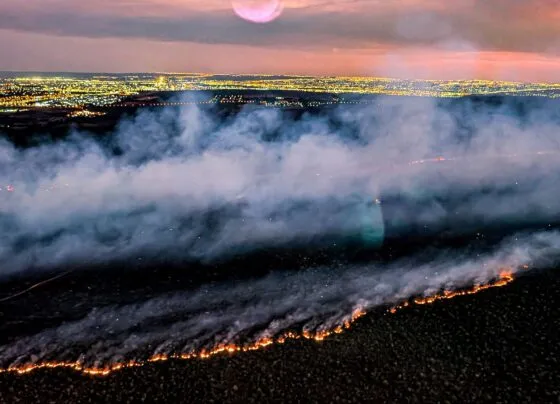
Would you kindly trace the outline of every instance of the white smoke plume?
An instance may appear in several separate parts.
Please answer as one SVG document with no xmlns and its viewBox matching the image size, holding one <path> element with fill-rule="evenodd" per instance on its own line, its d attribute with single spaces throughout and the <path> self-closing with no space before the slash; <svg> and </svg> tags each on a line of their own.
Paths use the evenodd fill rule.
<svg viewBox="0 0 560 404">
<path fill-rule="evenodd" d="M 93 263 L 148 254 L 209 259 L 257 244 L 270 245 L 309 241 L 326 233 L 349 231 L 361 222 L 346 211 L 354 196 L 371 200 L 386 194 L 410 195 L 413 199 L 424 193 L 466 191 L 474 187 L 495 189 L 517 183 L 519 188 L 502 197 L 495 191 L 479 194 L 456 207 L 458 216 L 480 217 L 485 221 L 528 214 L 553 217 L 560 212 L 555 184 L 559 166 L 557 158 L 536 153 L 560 151 L 558 136 L 559 119 L 554 109 L 536 110 L 522 117 L 512 114 L 513 108 L 476 111 L 472 105 L 452 109 L 441 107 L 434 100 L 410 99 L 404 100 L 386 99 L 361 110 L 342 109 L 332 113 L 339 124 L 334 125 L 325 117 L 306 116 L 298 121 L 287 119 L 277 110 L 247 111 L 220 123 L 212 113 L 195 107 L 142 113 L 119 126 L 111 142 L 98 143 L 79 132 L 69 139 L 20 151 L 4 141 L 0 148 L 0 184 L 13 184 L 15 191 L 2 196 L 0 208 L 0 277 L 26 270 L 87 262 Z M 439 156 L 457 158 L 442 171 L 409 163 Z M 441 207 L 431 206 L 417 216 L 431 223 L 440 220 Z M 498 165 L 495 157 L 509 158 Z"/>
<path fill-rule="evenodd" d="M 142 113 L 121 123 L 109 140 L 95 141 L 83 133 L 75 133 L 69 139 L 21 150 L 4 141 L 0 146 L 0 184 L 13 184 L 15 191 L 0 195 L 0 278 L 78 264 L 147 257 L 211 260 L 254 248 L 304 244 L 325 236 L 363 231 L 364 221 L 371 221 L 368 236 L 381 241 L 388 227 L 444 228 L 458 224 L 497 226 L 518 222 L 556 223 L 560 210 L 557 182 L 560 170 L 558 130 L 560 126 L 558 109 L 543 101 L 535 108 L 524 110 L 521 102 L 509 101 L 502 107 L 483 108 L 471 101 L 447 106 L 437 100 L 384 98 L 360 109 L 341 108 L 319 116 L 306 115 L 294 121 L 277 110 L 245 110 L 236 116 L 218 119 L 213 112 L 196 107 Z M 388 264 L 350 264 L 337 269 L 327 267 L 273 274 L 259 280 L 164 296 L 130 305 L 97 308 L 82 319 L 0 347 L 0 363 L 72 356 L 78 350 L 89 360 L 114 361 L 141 351 L 185 351 L 217 342 L 233 341 L 256 330 L 273 335 L 295 326 L 315 328 L 340 322 L 356 305 L 367 308 L 420 294 L 492 279 L 502 267 L 516 268 L 543 259 L 555 261 L 559 234 L 538 232 L 520 235 L 483 254 L 439 255 L 428 262 L 416 263 L 411 259 Z M 386 217 L 385 199 L 395 196 L 420 202 L 416 211 Z M 456 199 L 451 213 L 437 196 Z M 382 198 L 364 214 L 360 208 L 377 198 Z"/>
</svg>

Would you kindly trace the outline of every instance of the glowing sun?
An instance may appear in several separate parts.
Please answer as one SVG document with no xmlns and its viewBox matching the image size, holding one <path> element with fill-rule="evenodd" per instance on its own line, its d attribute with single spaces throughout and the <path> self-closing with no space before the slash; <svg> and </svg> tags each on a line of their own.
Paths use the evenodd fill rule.
<svg viewBox="0 0 560 404">
<path fill-rule="evenodd" d="M 267 23 L 272 21 L 281 15 L 283 8 L 282 0 L 232 0 L 232 8 L 236 15 L 245 20 L 256 23 Z"/>
</svg>

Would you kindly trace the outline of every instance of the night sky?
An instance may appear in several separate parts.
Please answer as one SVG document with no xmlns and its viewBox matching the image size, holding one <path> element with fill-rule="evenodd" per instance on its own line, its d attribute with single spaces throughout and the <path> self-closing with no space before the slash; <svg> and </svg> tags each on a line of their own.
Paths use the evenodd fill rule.
<svg viewBox="0 0 560 404">
<path fill-rule="evenodd" d="M 556 0 L 456 0 L 449 2 L 430 0 L 285 0 L 280 4 L 273 4 L 279 0 L 259 0 L 276 10 L 276 18 L 267 23 L 256 24 L 242 19 L 234 13 L 230 0 L 3 0 L 0 4 L 0 70 L 123 72 L 140 71 L 386 76 L 407 78 L 460 79 L 480 78 L 529 81 L 560 81 L 560 2 Z M 244 1 L 251 7 L 251 0 L 236 0 L 237 6 Z"/>
</svg>

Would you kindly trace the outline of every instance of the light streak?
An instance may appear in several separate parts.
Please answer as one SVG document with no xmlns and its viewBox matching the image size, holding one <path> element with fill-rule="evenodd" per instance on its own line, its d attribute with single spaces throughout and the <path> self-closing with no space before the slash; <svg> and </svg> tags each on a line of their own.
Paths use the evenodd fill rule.
<svg viewBox="0 0 560 404">
<path fill-rule="evenodd" d="M 64 272 L 47 279 L 36 283 L 29 287 L 21 291 L 0 299 L 0 302 L 4 302 L 12 299 L 22 295 L 32 290 L 45 284 L 53 281 L 67 275 L 75 270 L 69 270 Z"/>
<path fill-rule="evenodd" d="M 302 339 L 320 342 L 335 334 L 339 334 L 348 329 L 360 318 L 366 315 L 365 308 L 357 307 L 349 316 L 336 326 L 326 329 L 318 329 L 313 331 L 305 330 L 300 332 L 288 331 L 277 337 L 263 337 L 254 342 L 245 344 L 225 343 L 218 344 L 211 348 L 197 350 L 185 353 L 167 354 L 155 354 L 145 360 L 136 360 L 108 365 L 104 367 L 90 367 L 79 361 L 69 362 L 57 361 L 37 363 L 19 364 L 0 369 L 0 373 L 14 373 L 20 375 L 26 374 L 41 369 L 54 369 L 67 368 L 91 376 L 106 376 L 117 371 L 129 368 L 142 367 L 149 363 L 162 362 L 173 360 L 185 360 L 196 359 L 203 360 L 220 355 L 230 355 L 238 353 L 261 350 L 274 344 L 283 344 L 289 340 L 298 340 Z M 415 305 L 426 305 L 460 296 L 472 295 L 491 288 L 504 287 L 515 280 L 512 269 L 503 269 L 497 278 L 485 284 L 476 284 L 469 289 L 446 291 L 426 297 L 419 297 L 392 307 L 387 312 L 393 314 L 402 309 Z M 522 269 L 529 269 L 525 264 Z"/>
</svg>

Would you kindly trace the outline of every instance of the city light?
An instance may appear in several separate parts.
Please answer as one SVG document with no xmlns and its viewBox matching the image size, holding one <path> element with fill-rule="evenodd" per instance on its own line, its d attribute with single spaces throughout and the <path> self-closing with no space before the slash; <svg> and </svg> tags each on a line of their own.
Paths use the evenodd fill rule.
<svg viewBox="0 0 560 404">
<path fill-rule="evenodd" d="M 315 102 L 314 106 L 334 104 L 360 104 L 366 102 L 355 97 L 356 94 L 407 96 L 458 97 L 473 95 L 510 95 L 539 96 L 555 98 L 560 96 L 560 84 L 505 82 L 481 80 L 453 81 L 435 81 L 407 80 L 367 77 L 311 77 L 305 76 L 231 75 L 171 74 L 154 74 L 102 75 L 28 77 L 0 77 L 0 86 L 2 93 L 0 100 L 0 111 L 22 108 L 75 108 L 119 106 L 129 97 L 145 93 L 202 90 L 210 91 L 229 90 L 292 91 L 319 93 L 340 94 L 336 99 Z M 253 103 L 241 95 L 229 95 L 215 98 L 212 101 L 226 104 Z M 265 106 L 288 107 L 298 107 L 289 100 L 278 100 Z M 146 102 L 149 107 L 155 103 Z"/>
</svg>

